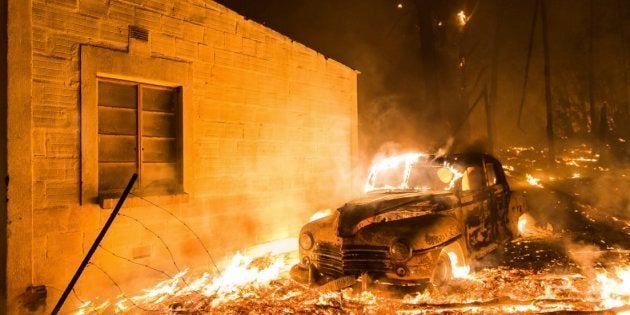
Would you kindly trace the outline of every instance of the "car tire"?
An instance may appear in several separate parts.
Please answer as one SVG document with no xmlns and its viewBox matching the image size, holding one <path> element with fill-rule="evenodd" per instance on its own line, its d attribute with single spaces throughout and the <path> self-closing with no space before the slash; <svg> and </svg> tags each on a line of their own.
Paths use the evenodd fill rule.
<svg viewBox="0 0 630 315">
<path fill-rule="evenodd" d="M 452 276 L 452 267 L 450 259 L 444 250 L 442 251 L 436 263 L 430 280 L 431 284 L 435 287 L 441 287 L 447 284 L 450 280 Z"/>
</svg>

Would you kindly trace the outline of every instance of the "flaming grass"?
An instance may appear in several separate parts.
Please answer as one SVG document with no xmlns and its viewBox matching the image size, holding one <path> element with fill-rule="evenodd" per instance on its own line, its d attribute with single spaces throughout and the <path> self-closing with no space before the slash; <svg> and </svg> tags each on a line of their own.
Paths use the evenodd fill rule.
<svg viewBox="0 0 630 315">
<path fill-rule="evenodd" d="M 630 266 L 626 260 L 608 269 L 597 269 L 593 275 L 587 276 L 579 273 L 543 272 L 503 267 L 483 269 L 473 274 L 464 269 L 462 275 L 454 279 L 445 287 L 419 287 L 418 292 L 395 297 L 380 290 L 351 288 L 336 292 L 324 292 L 300 285 L 290 280 L 287 273 L 297 256 L 292 254 L 264 255 L 256 257 L 236 254 L 221 275 L 213 276 L 207 273 L 194 277 L 184 272 L 128 298 L 120 297 L 112 302 L 95 303 L 87 302 L 74 314 L 147 313 L 170 314 L 214 314 L 235 313 L 270 314 L 275 312 L 332 314 L 365 313 L 396 313 L 404 314 L 458 312 L 473 312 L 482 314 L 563 311 L 586 311 L 625 310 L 630 304 Z"/>
</svg>

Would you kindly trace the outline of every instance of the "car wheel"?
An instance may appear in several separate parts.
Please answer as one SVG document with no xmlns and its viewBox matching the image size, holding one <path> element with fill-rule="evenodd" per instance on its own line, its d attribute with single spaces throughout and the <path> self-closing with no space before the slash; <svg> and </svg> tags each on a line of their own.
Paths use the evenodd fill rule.
<svg viewBox="0 0 630 315">
<path fill-rule="evenodd" d="M 430 280 L 432 285 L 438 287 L 444 286 L 451 279 L 452 275 L 452 266 L 449 258 L 445 251 L 442 251 L 437 261 Z"/>
<path fill-rule="evenodd" d="M 467 277 L 471 269 L 468 253 L 463 239 L 461 238 L 446 246 L 442 249 L 435 265 L 430 282 L 437 287 L 446 285 L 452 278 L 463 278 Z"/>
</svg>

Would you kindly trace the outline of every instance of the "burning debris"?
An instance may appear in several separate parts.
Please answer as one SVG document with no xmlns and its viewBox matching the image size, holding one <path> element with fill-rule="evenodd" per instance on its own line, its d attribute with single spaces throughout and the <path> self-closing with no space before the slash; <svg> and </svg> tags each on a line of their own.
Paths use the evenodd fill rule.
<svg viewBox="0 0 630 315">
<path fill-rule="evenodd" d="M 553 236 L 553 229 L 552 225 L 548 223 L 544 228 L 539 227 L 536 223 L 535 219 L 527 212 L 519 217 L 518 222 L 518 230 L 521 236 L 532 238 L 537 237 L 549 237 Z"/>
<path fill-rule="evenodd" d="M 195 279 L 184 272 L 137 295 L 129 297 L 121 297 L 116 301 L 96 305 L 87 301 L 75 314 L 103 313 L 134 313 L 187 314 L 286 313 L 344 314 L 359 313 L 401 313 L 406 314 L 456 312 L 471 312 L 485 314 L 500 312 L 520 313 L 526 312 L 630 310 L 630 268 L 625 260 L 626 267 L 601 268 L 592 276 L 571 272 L 539 271 L 507 267 L 485 268 L 471 274 L 464 271 L 465 276 L 458 277 L 445 287 L 422 287 L 416 292 L 395 295 L 380 288 L 361 289 L 354 287 L 338 291 L 326 292 L 300 285 L 289 279 L 288 269 L 297 259 L 294 252 L 279 255 L 252 257 L 236 254 L 221 275 L 213 276 L 206 273 Z"/>
<path fill-rule="evenodd" d="M 498 251 L 498 255 L 471 265 L 462 263 L 454 252 L 446 252 L 452 268 L 452 279 L 444 286 L 425 284 L 410 286 L 393 286 L 363 283 L 360 276 L 354 285 L 341 290 L 332 290 L 335 286 L 310 287 L 293 281 L 289 275 L 289 269 L 300 260 L 295 248 L 298 242 L 294 239 L 277 242 L 254 253 L 236 254 L 219 274 L 203 273 L 196 275 L 186 270 L 135 295 L 122 294 L 115 299 L 104 302 L 86 302 L 74 313 L 79 314 L 100 313 L 220 314 L 261 313 L 354 314 L 368 313 L 373 314 L 389 313 L 404 314 L 461 313 L 489 314 L 504 313 L 560 312 L 630 312 L 630 253 L 627 249 L 628 221 L 627 215 L 610 215 L 581 199 L 586 193 L 565 194 L 558 191 L 563 180 L 584 181 L 584 176 L 575 176 L 576 171 L 560 180 L 558 175 L 542 184 L 544 176 L 536 177 L 527 172 L 537 169 L 535 161 L 524 158 L 534 148 L 513 148 L 512 153 L 521 158 L 508 159 L 512 165 L 502 165 L 510 179 L 523 181 L 534 199 L 539 194 L 555 194 L 570 201 L 548 203 L 538 211 L 563 213 L 582 220 L 574 224 L 586 230 L 575 229 L 568 223 L 562 227 L 558 222 L 541 220 L 532 213 L 525 213 L 518 218 L 518 236 Z M 372 168 L 366 190 L 399 188 L 422 190 L 422 187 L 410 187 L 409 171 L 415 162 L 424 155 L 410 154 L 383 160 Z M 405 175 L 397 187 L 381 187 L 375 177 L 376 172 L 401 167 Z M 609 237 L 610 231 L 590 227 L 613 221 L 622 238 Z M 450 165 L 439 165 L 449 172 L 447 181 L 440 180 L 446 187 L 462 176 Z M 314 214 L 309 221 L 318 220 L 335 214 L 335 210 L 325 209 Z M 571 168 L 578 167 L 560 158 L 557 162 Z M 597 166 L 592 166 L 591 171 L 598 171 Z"/>
<path fill-rule="evenodd" d="M 540 179 L 538 178 L 536 178 L 529 174 L 526 174 L 526 178 L 528 183 L 533 186 L 538 186 L 536 187 L 544 188 L 542 184 L 540 184 Z"/>
<path fill-rule="evenodd" d="M 257 257 L 248 256 L 237 253 L 232 259 L 229 265 L 217 277 L 207 273 L 194 277 L 187 277 L 188 271 L 183 271 L 172 278 L 161 282 L 139 294 L 130 297 L 120 296 L 118 300 L 113 302 L 105 302 L 99 305 L 88 302 L 76 313 L 81 314 L 88 312 L 124 312 L 131 311 L 135 312 L 139 310 L 149 312 L 169 312 L 176 313 L 181 312 L 194 313 L 207 312 L 220 309 L 223 305 L 232 301 L 241 301 L 251 299 L 260 299 L 272 290 L 281 275 L 288 270 L 290 259 L 290 254 L 276 255 L 265 255 Z M 287 292 L 283 296 L 274 296 L 279 300 L 289 299 L 293 293 Z"/>
<path fill-rule="evenodd" d="M 457 13 L 457 20 L 460 26 L 465 26 L 469 19 L 469 16 L 468 18 L 463 10 Z"/>
<path fill-rule="evenodd" d="M 501 151 L 500 155 L 505 162 L 504 167 L 506 174 L 513 176 L 524 176 L 525 180 L 531 185 L 541 187 L 544 182 L 555 182 L 567 179 L 574 179 L 598 175 L 610 171 L 608 167 L 602 167 L 600 154 L 595 153 L 590 147 L 585 144 L 564 148 L 556 155 L 555 164 L 551 165 L 547 164 L 547 151 L 534 148 L 535 147 L 510 147 Z"/>
<path fill-rule="evenodd" d="M 428 313 L 449 311 L 483 313 L 483 314 L 502 313 L 576 311 L 598 311 L 616 309 L 628 304 L 629 293 L 627 288 L 621 289 L 612 294 L 610 290 L 625 284 L 625 279 L 628 268 L 611 274 L 604 270 L 597 274 L 596 279 L 588 278 L 580 274 L 537 273 L 533 271 L 503 268 L 492 268 L 483 270 L 475 274 L 475 278 L 455 284 L 445 290 L 438 290 L 420 293 L 414 296 L 408 296 L 403 299 L 403 309 L 415 309 L 417 313 L 419 308 Z"/>
</svg>

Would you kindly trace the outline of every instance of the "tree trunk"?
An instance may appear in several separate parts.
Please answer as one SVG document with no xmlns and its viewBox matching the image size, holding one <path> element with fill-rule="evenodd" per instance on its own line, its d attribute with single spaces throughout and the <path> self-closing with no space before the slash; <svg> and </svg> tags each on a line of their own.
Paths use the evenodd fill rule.
<svg viewBox="0 0 630 315">
<path fill-rule="evenodd" d="M 531 62 L 536 26 L 540 4 L 538 3 L 542 0 L 536 0 L 534 7 L 530 29 L 527 54 L 525 67 L 523 84 L 521 92 L 521 97 L 518 112 L 517 121 L 517 125 L 519 129 L 523 130 L 521 123 L 523 110 L 527 93 L 527 90 L 529 78 L 529 70 Z"/>
<path fill-rule="evenodd" d="M 499 44 L 499 34 L 501 27 L 502 0 L 495 0 L 495 20 L 493 44 L 493 49 L 491 59 L 490 87 L 489 96 L 486 102 L 486 115 L 487 123 L 488 145 L 489 152 L 492 153 L 494 149 L 494 111 L 497 107 L 498 79 L 498 66 Z"/>
<path fill-rule="evenodd" d="M 624 77 L 626 85 L 626 105 L 624 109 L 624 117 L 625 121 L 630 121 L 630 26 L 628 26 L 627 22 L 630 18 L 630 6 L 627 1 L 623 0 L 618 0 L 621 23 L 621 39 L 624 44 L 623 50 L 625 55 L 624 70 Z M 624 136 L 628 136 L 627 132 Z"/>
<path fill-rule="evenodd" d="M 423 74 L 425 85 L 425 99 L 427 107 L 436 109 L 436 113 L 440 119 L 444 119 L 447 115 L 443 111 L 440 94 L 441 90 L 441 81 L 439 65 L 439 59 L 435 45 L 435 38 L 433 30 L 433 21 L 432 14 L 434 3 L 432 0 L 416 0 L 416 6 L 420 29 L 421 53 L 421 59 L 423 70 Z M 447 131 L 451 132 L 452 130 Z"/>
<path fill-rule="evenodd" d="M 597 147 L 596 151 L 600 156 L 600 162 L 607 162 L 609 158 L 609 150 L 607 150 L 608 130 L 608 112 L 607 103 L 604 101 L 600 110 L 600 119 L 597 140 Z"/>
<path fill-rule="evenodd" d="M 548 30 L 548 19 L 545 0 L 540 1 L 541 7 L 543 47 L 544 65 L 545 91 L 545 99 L 547 120 L 546 124 L 547 138 L 548 142 L 549 158 L 549 162 L 555 162 L 555 150 L 553 124 L 553 113 L 551 89 L 551 82 L 550 59 L 549 49 Z"/>
<path fill-rule="evenodd" d="M 589 105 L 590 127 L 590 133 L 594 142 L 598 138 L 596 137 L 597 131 L 596 108 L 594 94 L 594 51 L 593 47 L 594 35 L 594 9 L 593 0 L 589 0 L 589 39 L 588 46 L 588 89 Z M 595 142 L 593 146 L 596 146 Z"/>
</svg>

